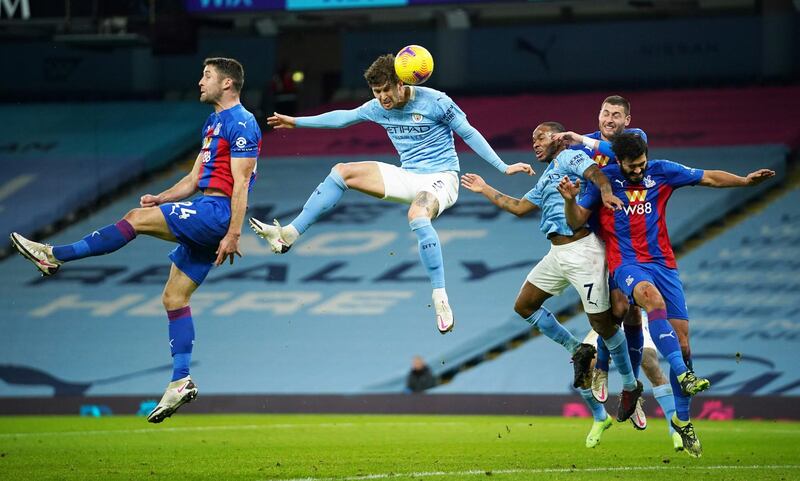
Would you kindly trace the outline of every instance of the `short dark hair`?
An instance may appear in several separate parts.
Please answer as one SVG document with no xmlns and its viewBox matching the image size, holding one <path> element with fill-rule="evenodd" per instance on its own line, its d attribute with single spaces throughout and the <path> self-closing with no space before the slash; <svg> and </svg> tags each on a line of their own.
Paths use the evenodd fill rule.
<svg viewBox="0 0 800 481">
<path fill-rule="evenodd" d="M 559 133 L 567 131 L 561 123 L 553 121 L 546 121 L 548 122 L 543 122 L 539 125 L 542 126 L 547 127 L 551 130 L 550 131 L 554 133 Z"/>
<path fill-rule="evenodd" d="M 211 66 L 218 70 L 223 77 L 224 78 L 230 78 L 233 83 L 233 89 L 237 92 L 241 92 L 244 81 L 244 72 L 242 64 L 238 61 L 231 58 L 216 57 L 214 58 L 205 58 L 203 65 L 206 66 Z"/>
<path fill-rule="evenodd" d="M 392 54 L 386 54 L 379 57 L 368 67 L 364 73 L 364 76 L 369 86 L 382 86 L 387 83 L 396 84 L 400 81 L 396 73 L 394 66 L 395 56 Z"/>
<path fill-rule="evenodd" d="M 626 115 L 629 115 L 630 111 L 630 102 L 622 96 L 616 95 L 611 95 L 606 98 L 600 106 L 607 103 L 613 105 L 622 106 Z"/>
<path fill-rule="evenodd" d="M 611 139 L 612 146 L 611 147 L 618 161 L 628 161 L 636 159 L 642 155 L 648 153 L 648 148 L 646 143 L 642 137 L 633 133 L 622 133 L 615 136 Z"/>
</svg>

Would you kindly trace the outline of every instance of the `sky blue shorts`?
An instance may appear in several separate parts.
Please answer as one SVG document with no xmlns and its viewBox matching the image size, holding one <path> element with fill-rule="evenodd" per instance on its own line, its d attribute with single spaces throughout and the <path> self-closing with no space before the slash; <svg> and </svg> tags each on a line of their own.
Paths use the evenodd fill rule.
<svg viewBox="0 0 800 481">
<path fill-rule="evenodd" d="M 220 242 L 227 232 L 229 226 L 231 213 L 230 198 L 221 196 L 203 196 L 187 201 L 163 204 L 159 206 L 173 235 L 177 238 L 179 244 L 168 256 L 177 267 L 198 285 L 203 282 L 210 270 L 217 256 L 216 252 Z"/>
<path fill-rule="evenodd" d="M 677 269 L 668 268 L 658 264 L 650 263 L 622 265 L 615 270 L 613 277 L 616 284 L 633 303 L 633 291 L 638 282 L 647 281 L 655 285 L 665 301 L 668 319 L 689 319 L 688 310 L 682 284 Z"/>
</svg>

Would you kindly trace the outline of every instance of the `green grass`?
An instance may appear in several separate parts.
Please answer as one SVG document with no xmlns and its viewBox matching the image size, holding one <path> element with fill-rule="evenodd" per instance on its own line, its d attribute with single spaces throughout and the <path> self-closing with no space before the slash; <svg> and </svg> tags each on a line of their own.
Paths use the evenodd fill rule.
<svg viewBox="0 0 800 481">
<path fill-rule="evenodd" d="M 714 480 L 800 480 L 800 424 L 785 422 L 698 422 L 696 427 L 705 449 L 704 458 L 696 459 L 672 451 L 663 419 L 651 419 L 647 431 L 635 432 L 629 424 L 614 424 L 596 449 L 586 449 L 583 443 L 591 421 L 584 419 L 496 416 L 192 415 L 181 413 L 159 425 L 148 425 L 143 418 L 120 416 L 104 418 L 54 417 L 0 417 L 0 480 L 52 479 L 57 480 L 176 479 L 253 480 L 326 479 L 455 480 L 518 480 L 541 479 L 572 480 L 666 480 L 691 479 Z"/>
</svg>

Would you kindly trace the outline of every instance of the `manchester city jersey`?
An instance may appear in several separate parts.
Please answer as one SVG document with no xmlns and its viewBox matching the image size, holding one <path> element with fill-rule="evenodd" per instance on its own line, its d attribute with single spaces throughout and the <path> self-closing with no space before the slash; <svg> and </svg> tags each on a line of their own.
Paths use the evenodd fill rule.
<svg viewBox="0 0 800 481">
<path fill-rule="evenodd" d="M 387 110 L 381 106 L 377 99 L 369 100 L 357 109 L 359 119 L 373 121 L 383 127 L 400 156 L 401 168 L 418 173 L 433 173 L 447 171 L 459 171 L 460 167 L 454 144 L 453 131 L 466 121 L 466 115 L 447 95 L 442 92 L 427 87 L 412 87 L 410 100 L 401 108 Z"/>
<path fill-rule="evenodd" d="M 594 185 L 588 185 L 578 204 L 587 209 L 599 209 L 599 234 L 606 244 L 606 254 L 609 270 L 612 274 L 621 265 L 640 263 L 656 263 L 672 269 L 677 266 L 667 230 L 665 213 L 667 202 L 675 189 L 688 185 L 695 185 L 703 179 L 704 171 L 666 160 L 649 160 L 642 183 L 632 184 L 622 175 L 619 164 L 610 165 L 602 171 L 609 178 L 613 192 L 625 205 L 622 210 L 612 211 L 602 207 L 600 192 Z"/>
<path fill-rule="evenodd" d="M 557 189 L 558 184 L 564 176 L 568 176 L 573 183 L 577 179 L 581 179 L 583 185 L 587 184 L 582 176 L 586 170 L 595 164 L 583 151 L 562 150 L 548 165 L 537 182 L 534 188 L 527 193 L 524 198 L 536 205 L 542 210 L 540 229 L 545 235 L 556 234 L 572 236 L 573 232 L 567 223 L 564 211 L 564 201 Z"/>
</svg>

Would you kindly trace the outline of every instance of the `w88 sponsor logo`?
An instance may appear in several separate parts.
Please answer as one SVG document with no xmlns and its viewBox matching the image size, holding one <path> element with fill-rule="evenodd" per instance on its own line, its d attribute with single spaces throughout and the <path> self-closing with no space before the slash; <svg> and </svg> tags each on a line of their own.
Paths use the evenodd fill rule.
<svg viewBox="0 0 800 481">
<path fill-rule="evenodd" d="M 650 202 L 646 202 L 644 203 L 639 203 L 631 205 L 625 206 L 623 209 L 626 215 L 630 216 L 635 214 L 638 215 L 650 214 L 652 211 L 652 206 Z"/>
</svg>

